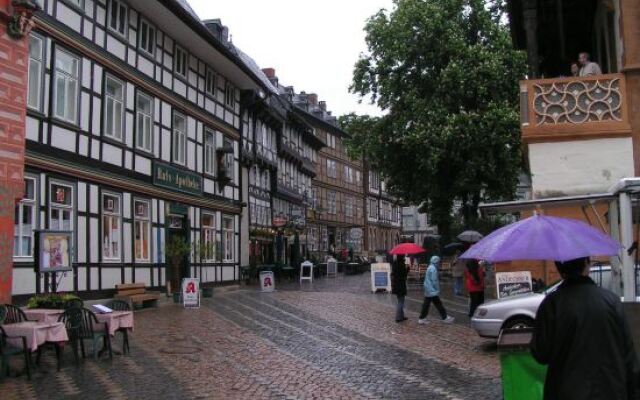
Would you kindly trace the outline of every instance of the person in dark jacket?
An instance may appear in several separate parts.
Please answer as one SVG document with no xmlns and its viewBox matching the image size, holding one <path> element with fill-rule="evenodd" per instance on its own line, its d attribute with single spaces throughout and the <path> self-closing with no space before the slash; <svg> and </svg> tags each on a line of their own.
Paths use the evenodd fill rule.
<svg viewBox="0 0 640 400">
<path fill-rule="evenodd" d="M 548 365 L 544 391 L 544 400 L 638 400 L 637 386 L 640 369 L 632 338 L 623 310 L 623 306 L 617 295 L 599 287 L 589 278 L 588 259 L 583 258 L 555 264 L 564 281 L 557 289 L 543 300 L 537 312 L 531 344 L 532 355 L 539 363 Z"/>
<path fill-rule="evenodd" d="M 404 304 L 407 293 L 407 283 L 408 267 L 405 263 L 405 257 L 399 254 L 392 263 L 391 279 L 392 291 L 397 296 L 397 303 L 395 320 L 399 323 L 408 319 L 404 315 Z"/>
</svg>

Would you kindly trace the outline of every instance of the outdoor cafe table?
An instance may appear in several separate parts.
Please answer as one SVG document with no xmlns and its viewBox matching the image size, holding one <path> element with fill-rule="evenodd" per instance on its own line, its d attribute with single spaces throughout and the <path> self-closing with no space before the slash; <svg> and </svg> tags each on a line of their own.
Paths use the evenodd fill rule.
<svg viewBox="0 0 640 400">
<path fill-rule="evenodd" d="M 95 314 L 98 321 L 101 326 L 95 327 L 98 329 L 102 329 L 103 324 L 106 322 L 108 331 L 112 337 L 118 329 L 123 328 L 133 330 L 134 324 L 133 311 L 115 311 L 107 313 L 97 313 Z"/>
<path fill-rule="evenodd" d="M 60 309 L 23 309 L 24 312 L 28 320 L 32 321 L 45 322 L 57 322 L 60 315 L 64 314 L 64 310 Z"/>
<path fill-rule="evenodd" d="M 39 346 L 47 342 L 60 343 L 68 341 L 68 335 L 64 323 L 58 322 L 50 322 L 22 321 L 24 322 L 5 324 L 1 326 L 9 337 L 8 342 L 17 347 L 22 347 L 21 336 L 26 338 L 28 348 L 33 352 L 37 350 Z"/>
</svg>

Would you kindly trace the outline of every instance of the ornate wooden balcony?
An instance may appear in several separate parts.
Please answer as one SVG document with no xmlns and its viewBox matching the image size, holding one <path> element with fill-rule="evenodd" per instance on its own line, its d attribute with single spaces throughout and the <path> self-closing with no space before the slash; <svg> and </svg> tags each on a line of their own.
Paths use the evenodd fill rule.
<svg viewBox="0 0 640 400">
<path fill-rule="evenodd" d="M 621 74 L 607 74 L 584 77 L 576 77 L 520 81 L 521 120 L 522 137 L 524 142 L 562 140 L 618 136 L 627 136 L 631 134 L 627 106 L 625 77 Z"/>
</svg>

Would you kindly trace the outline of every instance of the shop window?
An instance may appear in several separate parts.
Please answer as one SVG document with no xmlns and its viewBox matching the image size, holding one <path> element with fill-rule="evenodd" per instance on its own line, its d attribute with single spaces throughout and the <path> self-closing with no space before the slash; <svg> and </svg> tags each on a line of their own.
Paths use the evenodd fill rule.
<svg viewBox="0 0 640 400">
<path fill-rule="evenodd" d="M 25 177 L 24 182 L 24 197 L 15 207 L 14 236 L 14 246 L 13 257 L 33 257 L 33 252 L 34 230 L 36 227 L 37 215 L 36 206 L 37 202 L 36 194 L 37 186 L 35 178 Z"/>
<path fill-rule="evenodd" d="M 102 193 L 102 232 L 103 260 L 108 261 L 113 261 L 120 260 L 121 256 L 121 205 L 120 196 L 113 194 Z"/>
<path fill-rule="evenodd" d="M 222 220 L 222 235 L 223 257 L 223 261 L 228 262 L 234 261 L 234 253 L 233 249 L 234 245 L 234 221 L 233 217 L 228 216 L 224 216 Z"/>
<path fill-rule="evenodd" d="M 151 229 L 150 218 L 150 205 L 149 201 L 143 200 L 134 200 L 134 249 L 136 262 L 150 262 L 150 233 Z"/>
<path fill-rule="evenodd" d="M 206 213 L 203 213 L 201 219 L 201 239 L 202 249 L 201 256 L 203 262 L 216 262 L 216 244 L 215 219 L 215 215 Z"/>
</svg>

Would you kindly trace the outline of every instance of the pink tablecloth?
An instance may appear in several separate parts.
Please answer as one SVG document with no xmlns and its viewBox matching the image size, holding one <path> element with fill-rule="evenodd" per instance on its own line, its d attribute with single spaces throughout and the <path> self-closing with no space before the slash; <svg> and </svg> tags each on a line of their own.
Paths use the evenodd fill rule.
<svg viewBox="0 0 640 400">
<path fill-rule="evenodd" d="M 120 328 L 125 328 L 133 330 L 134 324 L 133 312 L 129 311 L 114 311 L 110 313 L 96 313 L 96 317 L 101 324 L 106 322 L 108 326 L 108 330 L 110 335 L 114 335 L 116 331 Z"/>
<path fill-rule="evenodd" d="M 23 309 L 24 312 L 28 320 L 42 322 L 57 322 L 60 315 L 64 314 L 64 310 L 60 309 Z"/>
<path fill-rule="evenodd" d="M 46 342 L 64 342 L 68 341 L 66 329 L 64 324 L 56 322 L 52 323 L 47 323 L 31 321 L 1 325 L 8 336 L 24 336 L 27 340 L 27 346 L 31 351 L 35 351 L 38 347 Z M 13 345 L 18 347 L 22 346 L 22 342 L 20 338 L 9 338 L 8 342 Z"/>
</svg>

